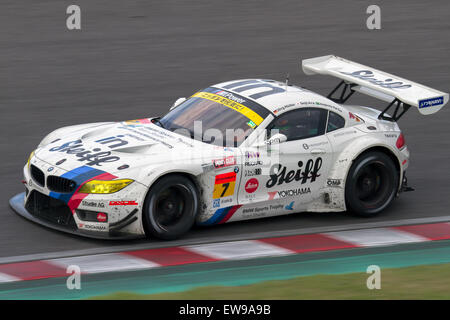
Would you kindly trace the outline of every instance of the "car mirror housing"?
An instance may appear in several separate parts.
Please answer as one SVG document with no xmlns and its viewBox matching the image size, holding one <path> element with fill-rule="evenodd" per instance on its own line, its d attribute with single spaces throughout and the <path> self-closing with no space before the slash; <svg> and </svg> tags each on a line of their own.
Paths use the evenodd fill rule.
<svg viewBox="0 0 450 320">
<path fill-rule="evenodd" d="M 185 97 L 182 97 L 178 98 L 170 108 L 169 111 L 172 110 L 182 103 L 187 100 Z"/>
</svg>

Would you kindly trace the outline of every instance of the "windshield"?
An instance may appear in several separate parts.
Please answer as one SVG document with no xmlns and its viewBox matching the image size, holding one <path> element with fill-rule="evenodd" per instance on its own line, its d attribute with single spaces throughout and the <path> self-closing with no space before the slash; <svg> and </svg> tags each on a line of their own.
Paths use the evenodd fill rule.
<svg viewBox="0 0 450 320">
<path fill-rule="evenodd" d="M 179 133 L 204 142 L 220 146 L 238 147 L 246 138 L 264 119 L 270 113 L 268 110 L 256 103 L 236 94 L 223 90 L 211 87 L 196 93 L 159 120 L 159 124 L 166 129 L 172 131 Z"/>
</svg>

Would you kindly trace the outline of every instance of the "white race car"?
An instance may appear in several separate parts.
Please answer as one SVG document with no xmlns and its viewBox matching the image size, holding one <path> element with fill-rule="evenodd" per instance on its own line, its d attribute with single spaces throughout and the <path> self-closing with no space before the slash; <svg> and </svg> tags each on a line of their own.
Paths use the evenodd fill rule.
<svg viewBox="0 0 450 320">
<path fill-rule="evenodd" d="M 49 227 L 80 235 L 101 238 L 124 238 L 146 236 L 172 240 L 186 233 L 194 224 L 207 225 L 302 212 L 333 212 L 348 211 L 363 216 L 374 216 L 387 207 L 401 191 L 407 190 L 405 171 L 409 162 L 409 152 L 396 121 L 411 107 L 416 107 L 424 115 L 435 113 L 448 102 L 449 94 L 334 56 L 325 56 L 301 61 L 305 74 L 325 74 L 340 78 L 340 84 L 326 97 L 289 83 L 260 79 L 235 80 L 214 85 L 196 93 L 189 98 L 179 98 L 165 116 L 120 122 L 96 123 L 65 127 L 48 134 L 31 154 L 23 170 L 26 192 L 11 198 L 10 205 L 22 216 Z M 344 104 L 355 91 L 388 101 L 388 105 L 383 112 L 367 107 Z"/>
</svg>

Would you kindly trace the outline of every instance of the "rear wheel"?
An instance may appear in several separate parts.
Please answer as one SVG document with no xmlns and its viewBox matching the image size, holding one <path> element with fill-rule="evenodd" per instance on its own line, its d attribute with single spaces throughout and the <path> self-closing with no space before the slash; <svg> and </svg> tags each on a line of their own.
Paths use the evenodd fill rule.
<svg viewBox="0 0 450 320">
<path fill-rule="evenodd" d="M 199 200 L 197 190 L 193 182 L 184 176 L 180 175 L 170 175 L 162 178 L 153 185 L 145 200 L 143 211 L 143 217 L 144 227 L 147 235 L 166 240 L 179 238 L 191 228 L 195 221 L 196 214 L 198 210 Z"/>
<path fill-rule="evenodd" d="M 391 158 L 382 152 L 373 151 L 364 154 L 357 158 L 352 165 L 349 171 L 345 188 L 345 196 L 347 208 L 353 213 L 358 215 L 367 217 L 376 215 L 390 205 L 396 195 L 399 184 L 399 174 Z"/>
</svg>

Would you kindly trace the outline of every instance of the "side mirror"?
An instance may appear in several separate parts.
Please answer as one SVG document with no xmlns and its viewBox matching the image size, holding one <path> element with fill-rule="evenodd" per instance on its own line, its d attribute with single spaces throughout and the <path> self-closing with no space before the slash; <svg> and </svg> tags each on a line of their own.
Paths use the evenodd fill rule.
<svg viewBox="0 0 450 320">
<path fill-rule="evenodd" d="M 283 142 L 287 141 L 287 136 L 283 134 L 279 133 L 276 134 L 266 141 L 266 144 L 269 145 L 279 144 Z"/>
<path fill-rule="evenodd" d="M 185 97 L 181 97 L 177 99 L 174 104 L 170 107 L 169 111 L 172 110 L 182 103 L 187 100 Z"/>
</svg>

